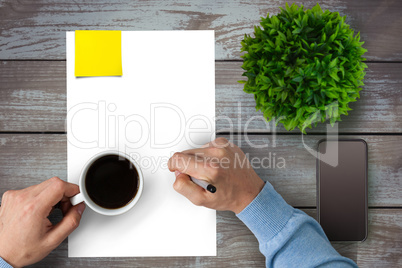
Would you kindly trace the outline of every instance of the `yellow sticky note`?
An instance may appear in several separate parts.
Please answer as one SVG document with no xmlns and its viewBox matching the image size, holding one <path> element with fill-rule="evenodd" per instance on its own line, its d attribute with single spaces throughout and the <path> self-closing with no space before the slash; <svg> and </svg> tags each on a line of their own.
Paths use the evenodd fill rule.
<svg viewBox="0 0 402 268">
<path fill-rule="evenodd" d="M 121 76 L 122 74 L 121 37 L 121 31 L 102 31 L 80 30 L 75 32 L 75 76 Z"/>
</svg>

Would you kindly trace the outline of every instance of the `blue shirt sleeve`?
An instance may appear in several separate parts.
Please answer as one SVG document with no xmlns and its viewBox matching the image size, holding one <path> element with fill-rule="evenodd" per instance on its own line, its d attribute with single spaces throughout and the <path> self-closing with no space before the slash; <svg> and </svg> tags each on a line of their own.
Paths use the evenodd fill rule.
<svg viewBox="0 0 402 268">
<path fill-rule="evenodd" d="M 14 268 L 10 265 L 4 260 L 0 257 L 0 268 Z"/>
<path fill-rule="evenodd" d="M 300 210 L 294 208 L 285 202 L 283 198 L 277 193 L 268 181 L 265 186 L 255 199 L 241 212 L 237 216 L 254 234 L 258 240 L 261 253 L 266 257 L 266 267 L 358 267 L 353 261 L 340 255 L 332 246 L 318 222 Z"/>
</svg>

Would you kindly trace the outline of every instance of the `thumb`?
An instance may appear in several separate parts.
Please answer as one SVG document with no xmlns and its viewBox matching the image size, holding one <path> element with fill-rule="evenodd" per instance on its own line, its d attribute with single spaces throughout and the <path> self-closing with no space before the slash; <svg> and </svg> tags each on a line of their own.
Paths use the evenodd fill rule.
<svg viewBox="0 0 402 268">
<path fill-rule="evenodd" d="M 81 203 L 77 205 L 69 209 L 69 210 L 65 215 L 61 221 L 57 224 L 52 229 L 49 233 L 49 241 L 53 247 L 56 247 L 74 231 L 79 225 L 83 211 L 85 210 L 85 203 Z"/>
<path fill-rule="evenodd" d="M 176 191 L 184 196 L 188 199 L 194 204 L 198 206 L 202 206 L 204 205 L 207 198 L 206 193 L 205 195 L 205 190 L 199 186 L 193 183 L 188 175 L 176 171 L 175 173 L 176 177 L 176 181 L 174 182 L 173 187 Z"/>
</svg>

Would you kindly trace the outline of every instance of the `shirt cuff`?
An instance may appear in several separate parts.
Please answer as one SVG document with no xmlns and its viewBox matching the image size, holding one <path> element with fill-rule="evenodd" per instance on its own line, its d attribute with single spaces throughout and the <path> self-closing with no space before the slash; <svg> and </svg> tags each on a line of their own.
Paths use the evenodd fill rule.
<svg viewBox="0 0 402 268">
<path fill-rule="evenodd" d="M 265 242 L 270 240 L 281 231 L 293 214 L 294 208 L 288 204 L 286 202 L 275 190 L 269 182 L 266 182 L 265 186 L 253 201 L 236 216 L 254 233 L 259 242 L 265 241 Z"/>
<path fill-rule="evenodd" d="M 5 261 L 5 260 L 0 257 L 0 268 L 14 268 L 9 264 Z"/>
</svg>

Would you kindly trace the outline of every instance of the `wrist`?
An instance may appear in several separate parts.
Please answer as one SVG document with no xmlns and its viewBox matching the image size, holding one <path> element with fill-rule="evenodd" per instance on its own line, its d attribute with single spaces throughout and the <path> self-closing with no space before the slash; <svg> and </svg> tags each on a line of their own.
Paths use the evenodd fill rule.
<svg viewBox="0 0 402 268">
<path fill-rule="evenodd" d="M 9 258 L 5 257 L 4 254 L 0 253 L 0 268 L 16 268 L 20 267 L 11 262 Z"/>
<path fill-rule="evenodd" d="M 15 258 L 13 253 L 8 250 L 7 251 L 7 247 L 0 247 L 0 256 L 3 260 L 4 261 L 12 267 L 15 268 L 22 267 L 16 263 Z M 4 268 L 2 267 L 0 266 L 0 268 Z"/>
<path fill-rule="evenodd" d="M 239 214 L 242 211 L 256 198 L 263 188 L 265 184 L 266 183 L 262 180 L 260 180 L 253 188 L 245 192 L 242 197 L 238 199 L 239 201 L 232 210 L 235 214 Z"/>
<path fill-rule="evenodd" d="M 259 242 L 268 241 L 277 235 L 284 227 L 288 222 L 294 211 L 294 208 L 288 204 L 286 202 L 268 181 L 266 183 L 263 189 L 253 201 L 242 211 L 236 215 L 254 234 Z"/>
<path fill-rule="evenodd" d="M 13 268 L 6 260 L 1 257 L 0 258 L 0 268 Z"/>
</svg>

